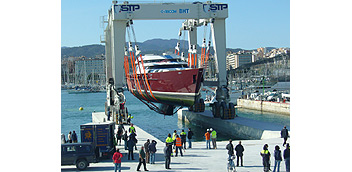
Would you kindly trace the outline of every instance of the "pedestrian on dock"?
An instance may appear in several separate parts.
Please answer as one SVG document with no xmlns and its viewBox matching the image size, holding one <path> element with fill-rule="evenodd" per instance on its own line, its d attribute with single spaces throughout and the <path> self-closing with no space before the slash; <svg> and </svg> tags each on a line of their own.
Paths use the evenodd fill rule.
<svg viewBox="0 0 352 172">
<path fill-rule="evenodd" d="M 109 109 L 107 112 L 107 118 L 108 116 L 107 120 L 110 121 L 110 119 L 111 113 Z"/>
<path fill-rule="evenodd" d="M 177 149 L 175 148 L 176 142 L 176 140 L 177 130 L 174 130 L 174 132 L 172 136 L 173 142 L 173 146 L 174 144 L 173 149 Z"/>
<path fill-rule="evenodd" d="M 127 124 L 130 124 L 131 122 L 132 117 L 131 114 L 129 114 L 127 120 Z"/>
<path fill-rule="evenodd" d="M 192 141 L 193 131 L 192 133 L 191 128 L 189 128 L 188 131 L 188 135 L 187 136 L 188 140 L 189 148 L 192 148 Z"/>
<path fill-rule="evenodd" d="M 165 168 L 167 169 L 171 169 L 170 166 L 171 160 L 171 156 L 172 150 L 168 143 L 166 143 L 164 149 L 165 164 Z"/>
<path fill-rule="evenodd" d="M 134 143 L 135 150 L 137 150 L 137 146 L 136 145 L 138 141 L 136 137 L 138 135 L 134 132 L 133 132 L 129 134 L 131 135 L 130 136 L 132 140 Z"/>
<path fill-rule="evenodd" d="M 206 145 L 206 149 L 211 149 L 210 144 L 210 131 L 208 128 L 207 131 L 204 135 L 205 135 Z"/>
<path fill-rule="evenodd" d="M 281 138 L 285 139 L 284 140 L 283 146 L 285 146 L 287 140 L 289 136 L 288 129 L 287 130 L 285 125 L 284 127 L 281 131 Z"/>
<path fill-rule="evenodd" d="M 230 139 L 228 144 L 227 144 L 226 148 L 228 151 L 228 159 L 231 159 L 232 156 L 234 156 L 234 150 L 232 142 L 232 139 Z"/>
<path fill-rule="evenodd" d="M 279 172 L 280 166 L 280 164 L 282 160 L 281 151 L 279 146 L 277 144 L 275 147 L 274 153 L 275 163 L 273 172 L 275 172 L 277 166 L 277 172 Z"/>
<path fill-rule="evenodd" d="M 137 167 L 137 171 L 141 171 L 139 170 L 142 164 L 143 164 L 144 168 L 144 171 L 148 171 L 150 170 L 147 170 L 146 165 L 146 160 L 145 162 L 146 155 L 144 151 L 144 147 L 142 146 L 139 152 L 139 163 Z"/>
<path fill-rule="evenodd" d="M 117 140 L 117 144 L 121 145 L 122 140 L 121 142 L 121 140 L 123 135 L 124 128 L 123 125 L 120 124 L 118 127 L 118 130 L 116 136 Z M 120 144 L 119 142 L 120 140 Z"/>
<path fill-rule="evenodd" d="M 133 153 L 133 147 L 135 146 L 134 143 L 134 142 L 130 136 L 128 138 L 130 139 L 127 141 L 128 153 L 128 159 L 129 161 L 131 157 L 132 160 L 134 160 Z"/>
<path fill-rule="evenodd" d="M 113 162 L 115 166 L 114 167 L 114 171 L 117 172 L 117 168 L 119 171 L 120 172 L 121 172 L 121 159 L 123 156 L 119 151 L 119 149 L 116 149 L 116 151 L 113 155 L 112 160 L 113 158 Z"/>
<path fill-rule="evenodd" d="M 182 146 L 184 147 L 185 150 L 186 148 L 186 136 L 187 136 L 186 132 L 184 132 L 183 128 L 182 131 L 180 134 Z"/>
<path fill-rule="evenodd" d="M 77 135 L 74 130 L 71 136 L 72 138 L 72 142 L 75 143 L 79 142 L 77 140 Z"/>
<path fill-rule="evenodd" d="M 211 136 L 213 147 L 213 149 L 216 149 L 217 148 L 216 144 L 217 132 L 211 128 L 210 127 Z"/>
<path fill-rule="evenodd" d="M 237 159 L 237 166 L 239 166 L 239 159 L 241 159 L 241 166 L 243 166 L 243 156 L 244 148 L 242 144 L 241 145 L 241 141 L 240 140 L 238 146 L 237 144 L 235 148 Z"/>
<path fill-rule="evenodd" d="M 180 150 L 181 157 L 182 155 L 183 157 L 182 148 L 182 143 L 181 139 L 177 134 L 176 137 L 176 158 L 178 154 L 178 150 Z"/>
<path fill-rule="evenodd" d="M 156 147 L 157 142 L 155 140 L 151 140 L 153 141 L 149 144 L 149 149 L 148 147 L 150 154 L 150 164 L 155 164 L 155 154 L 157 150 Z"/>
<path fill-rule="evenodd" d="M 132 133 L 136 133 L 136 130 L 133 124 L 131 123 L 130 127 L 129 128 L 129 132 Z"/>
<path fill-rule="evenodd" d="M 268 146 L 269 145 L 265 144 L 262 151 L 261 150 L 260 154 L 262 157 L 263 164 L 264 168 L 264 172 L 268 172 L 270 169 L 270 157 L 271 155 L 269 151 L 268 150 Z"/>
<path fill-rule="evenodd" d="M 69 131 L 68 138 L 68 143 L 72 143 L 72 135 L 71 131 Z"/>
<path fill-rule="evenodd" d="M 150 158 L 149 160 L 150 156 L 149 148 L 150 142 L 150 141 L 148 138 L 145 144 L 144 142 L 145 156 L 146 154 L 145 160 L 146 158 L 146 163 L 149 163 L 150 161 L 149 162 Z"/>
<path fill-rule="evenodd" d="M 124 144 L 125 150 L 128 150 L 127 147 L 128 135 L 126 130 L 125 133 L 123 136 Z"/>
<path fill-rule="evenodd" d="M 290 172 L 290 148 L 289 143 L 287 143 L 286 148 L 283 153 L 284 161 L 285 159 L 286 172 Z"/>
<path fill-rule="evenodd" d="M 167 139 L 166 137 L 166 141 L 165 141 L 167 145 L 168 147 L 169 145 L 171 152 L 171 156 L 172 154 L 172 146 L 174 141 L 173 140 L 171 137 L 171 135 L 169 132 Z"/>
</svg>

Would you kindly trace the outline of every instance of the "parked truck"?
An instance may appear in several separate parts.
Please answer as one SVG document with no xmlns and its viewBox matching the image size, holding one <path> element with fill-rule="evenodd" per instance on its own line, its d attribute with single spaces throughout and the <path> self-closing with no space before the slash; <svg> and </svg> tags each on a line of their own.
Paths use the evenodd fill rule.
<svg viewBox="0 0 352 172">
<path fill-rule="evenodd" d="M 97 155 L 99 155 L 99 159 L 101 157 L 108 157 L 114 153 L 115 152 L 114 141 L 113 142 L 114 137 L 115 123 L 111 121 L 107 122 L 93 123 L 89 123 L 80 125 L 81 137 L 81 142 L 89 142 L 93 143 Z"/>
</svg>

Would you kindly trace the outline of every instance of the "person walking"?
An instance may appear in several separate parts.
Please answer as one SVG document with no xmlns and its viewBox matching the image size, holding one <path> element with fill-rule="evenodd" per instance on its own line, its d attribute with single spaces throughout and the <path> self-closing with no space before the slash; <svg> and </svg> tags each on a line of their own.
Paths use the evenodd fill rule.
<svg viewBox="0 0 352 172">
<path fill-rule="evenodd" d="M 189 144 L 188 148 L 192 148 L 192 141 L 193 131 L 192 133 L 191 128 L 189 128 L 188 131 L 188 136 L 187 134 L 188 142 L 188 146 Z"/>
<path fill-rule="evenodd" d="M 210 131 L 208 128 L 207 131 L 204 135 L 205 135 L 206 145 L 206 149 L 211 149 L 210 144 Z"/>
<path fill-rule="evenodd" d="M 124 146 L 125 150 L 129 150 L 127 148 L 127 145 L 128 135 L 126 130 L 124 136 L 123 134 Z"/>
<path fill-rule="evenodd" d="M 144 142 L 145 156 L 146 154 L 145 160 L 146 158 L 146 163 L 149 163 L 150 161 L 149 162 L 150 158 L 149 160 L 150 156 L 149 149 L 150 141 L 148 138 L 145 144 Z"/>
<path fill-rule="evenodd" d="M 152 140 L 152 141 L 149 145 L 150 158 L 150 162 L 151 164 L 155 164 L 155 154 L 157 150 L 156 147 L 157 142 L 154 140 Z"/>
<path fill-rule="evenodd" d="M 287 130 L 285 125 L 284 127 L 281 131 L 281 138 L 285 139 L 284 140 L 283 146 L 285 146 L 287 140 L 289 136 L 288 129 Z"/>
<path fill-rule="evenodd" d="M 241 159 L 241 166 L 243 166 L 243 156 L 244 148 L 242 144 L 241 145 L 241 141 L 240 140 L 238 146 L 237 144 L 235 148 L 237 159 L 237 166 L 239 166 L 239 159 Z"/>
<path fill-rule="evenodd" d="M 124 127 L 121 122 L 118 126 L 118 130 L 116 135 L 117 141 L 117 145 L 119 143 L 120 146 L 121 144 L 122 141 L 121 140 L 123 136 L 123 132 L 125 131 Z M 120 140 L 120 144 L 119 142 Z"/>
<path fill-rule="evenodd" d="M 134 160 L 133 153 L 133 147 L 135 146 L 134 143 L 134 142 L 130 136 L 127 138 L 129 138 L 127 142 L 128 152 L 128 159 L 129 161 L 131 157 L 132 160 Z"/>
<path fill-rule="evenodd" d="M 165 165 L 165 169 L 172 169 L 170 168 L 171 158 L 171 154 L 172 150 L 168 143 L 166 143 L 164 149 Z"/>
<path fill-rule="evenodd" d="M 211 136 L 213 147 L 213 149 L 216 149 L 217 148 L 216 144 L 217 132 L 211 128 L 210 127 Z"/>
<path fill-rule="evenodd" d="M 144 167 L 144 171 L 150 171 L 148 170 L 147 170 L 146 166 L 145 157 L 144 147 L 142 146 L 140 151 L 139 152 L 139 163 L 137 167 L 137 171 L 141 171 L 139 170 L 141 166 L 141 165 L 142 163 Z"/>
<path fill-rule="evenodd" d="M 74 130 L 71 136 L 72 140 L 73 143 L 77 143 L 78 142 L 77 139 L 77 134 L 75 132 Z"/>
<path fill-rule="evenodd" d="M 121 172 L 121 159 L 123 156 L 119 151 L 119 149 L 116 149 L 116 151 L 113 155 L 112 160 L 113 158 L 113 162 L 115 166 L 114 167 L 114 171 L 117 172 L 118 169 L 119 171 L 120 172 Z"/>
<path fill-rule="evenodd" d="M 183 128 L 182 131 L 180 134 L 182 144 L 184 149 L 186 149 L 186 136 L 187 136 L 186 132 L 184 132 Z"/>
<path fill-rule="evenodd" d="M 275 171 L 277 167 L 277 172 L 281 171 L 280 170 L 280 164 L 282 160 L 281 151 L 279 146 L 277 144 L 275 147 L 274 153 L 275 163 L 273 172 L 275 172 Z"/>
<path fill-rule="evenodd" d="M 286 148 L 283 153 L 284 161 L 285 159 L 286 172 L 290 172 L 290 148 L 289 143 L 287 143 Z"/>
<path fill-rule="evenodd" d="M 268 172 L 270 169 L 270 152 L 268 150 L 268 146 L 269 145 L 265 144 L 262 151 L 261 150 L 260 154 L 262 157 L 263 164 L 264 168 L 264 172 Z"/>
<path fill-rule="evenodd" d="M 232 139 L 230 139 L 228 144 L 227 144 L 226 148 L 228 151 L 228 159 L 232 159 L 231 158 L 234 154 L 234 150 L 232 142 Z"/>
<path fill-rule="evenodd" d="M 178 150 L 180 150 L 181 157 L 182 155 L 183 157 L 182 148 L 182 143 L 181 139 L 177 134 L 176 137 L 176 158 L 178 154 Z"/>
</svg>

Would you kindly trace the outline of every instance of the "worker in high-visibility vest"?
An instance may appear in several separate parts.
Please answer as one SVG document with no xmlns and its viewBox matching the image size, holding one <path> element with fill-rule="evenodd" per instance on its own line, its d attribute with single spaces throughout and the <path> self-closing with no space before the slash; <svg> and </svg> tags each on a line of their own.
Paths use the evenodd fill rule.
<svg viewBox="0 0 352 172">
<path fill-rule="evenodd" d="M 166 137 L 166 142 L 165 140 L 167 147 L 168 145 L 170 152 L 171 150 L 171 156 L 173 156 L 172 150 L 172 146 L 174 141 L 171 137 L 171 135 L 169 132 L 167 139 Z"/>
<path fill-rule="evenodd" d="M 270 152 L 268 150 L 268 146 L 269 145 L 265 144 L 262 151 L 261 150 L 260 154 L 262 157 L 264 169 L 264 172 L 268 172 L 270 169 Z"/>
<path fill-rule="evenodd" d="M 215 150 L 217 148 L 216 143 L 217 134 L 216 131 L 211 128 L 210 127 L 211 136 L 213 147 Z"/>
<path fill-rule="evenodd" d="M 129 132 L 132 133 L 136 133 L 136 130 L 134 126 L 133 125 L 132 123 L 130 129 L 129 127 Z"/>
<path fill-rule="evenodd" d="M 186 131 L 185 133 L 183 129 L 182 132 L 180 134 L 181 141 L 184 149 L 186 149 L 186 134 L 187 136 Z"/>
<path fill-rule="evenodd" d="M 178 150 L 180 150 L 181 157 L 182 155 L 183 157 L 182 148 L 182 144 L 181 139 L 177 134 L 176 137 L 176 158 L 178 154 Z"/>
<path fill-rule="evenodd" d="M 177 132 L 175 129 L 172 137 L 173 141 L 173 145 L 174 145 L 173 149 L 175 149 L 175 146 L 176 142 L 175 144 Z"/>
</svg>

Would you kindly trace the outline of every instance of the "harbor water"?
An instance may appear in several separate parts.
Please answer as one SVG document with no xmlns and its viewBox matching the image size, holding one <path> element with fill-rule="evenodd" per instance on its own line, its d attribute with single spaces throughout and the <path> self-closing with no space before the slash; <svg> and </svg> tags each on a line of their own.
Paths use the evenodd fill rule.
<svg viewBox="0 0 352 172">
<path fill-rule="evenodd" d="M 175 129 L 179 134 L 183 128 L 187 132 L 190 127 L 195 135 L 195 140 L 198 141 L 204 140 L 204 133 L 206 132 L 206 128 L 202 128 L 202 126 L 197 126 L 190 124 L 183 124 L 178 121 L 177 114 L 170 116 L 165 116 L 157 113 L 151 110 L 131 94 L 127 91 L 124 91 L 127 100 L 126 105 L 130 114 L 133 116 L 132 122 L 147 132 L 159 139 L 164 141 L 166 138 L 168 133 L 172 133 Z M 80 141 L 80 125 L 91 122 L 92 120 L 92 111 L 100 112 L 104 112 L 104 104 L 106 100 L 106 92 L 92 93 L 69 94 L 67 90 L 61 90 L 61 132 L 67 137 L 68 131 L 76 131 L 79 143 Z M 239 116 L 272 123 L 289 126 L 290 121 L 289 116 L 264 112 L 242 109 L 237 109 L 236 114 Z M 222 134 L 218 131 L 218 140 L 228 140 L 230 137 Z M 240 139 L 235 137 L 230 138 L 234 140 Z M 81 106 L 84 110 L 78 110 Z"/>
</svg>

